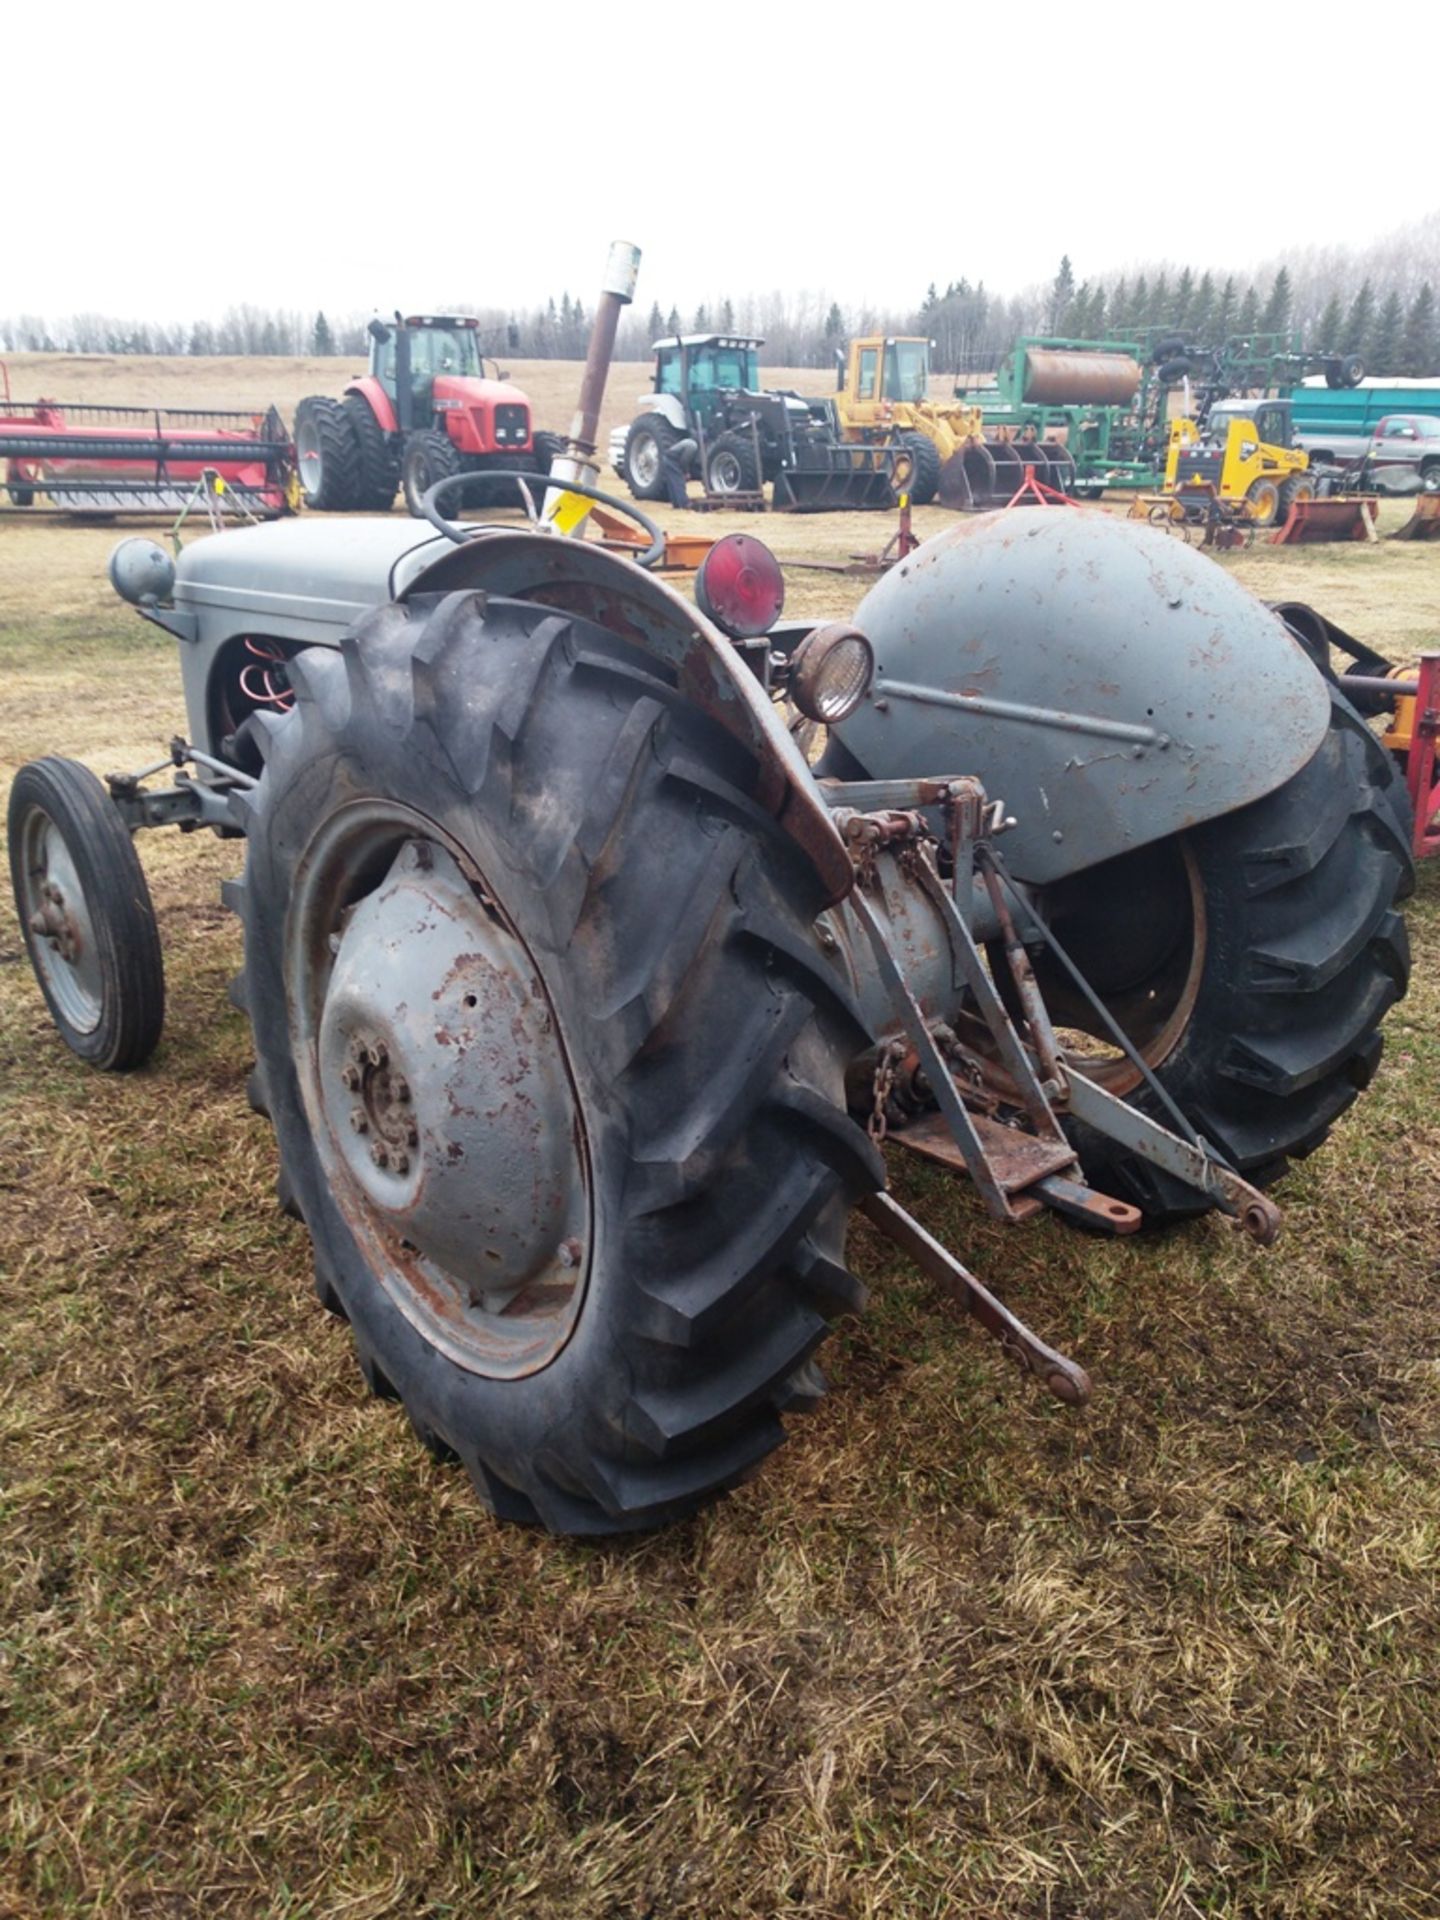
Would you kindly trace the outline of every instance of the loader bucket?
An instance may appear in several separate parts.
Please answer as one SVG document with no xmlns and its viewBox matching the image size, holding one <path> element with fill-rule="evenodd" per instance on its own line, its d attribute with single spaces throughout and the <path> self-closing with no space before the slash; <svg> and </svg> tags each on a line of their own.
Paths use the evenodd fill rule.
<svg viewBox="0 0 1440 1920">
<path fill-rule="evenodd" d="M 1440 493 L 1423 493 L 1415 497 L 1413 510 L 1410 520 L 1388 537 L 1395 540 L 1421 541 L 1440 540 Z"/>
<path fill-rule="evenodd" d="M 987 448 L 976 442 L 963 447 L 943 462 L 938 476 L 936 498 L 940 505 L 959 511 L 972 511 L 993 502 L 995 467 Z"/>
<path fill-rule="evenodd" d="M 895 505 L 894 458 L 890 451 L 861 444 L 836 444 L 799 448 L 795 463 L 779 471 L 773 485 L 773 504 L 776 509 L 799 511 L 885 510 Z"/>
<path fill-rule="evenodd" d="M 1285 520 L 1269 535 L 1269 544 L 1311 544 L 1356 540 L 1374 542 L 1379 538 L 1375 530 L 1379 502 L 1375 496 L 1329 496 L 1322 498 L 1301 499 L 1294 501 Z"/>
</svg>

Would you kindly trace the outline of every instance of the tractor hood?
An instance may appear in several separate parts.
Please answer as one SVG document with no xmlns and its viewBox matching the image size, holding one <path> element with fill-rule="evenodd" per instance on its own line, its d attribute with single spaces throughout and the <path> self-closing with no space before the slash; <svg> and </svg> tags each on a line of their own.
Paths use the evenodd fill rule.
<svg viewBox="0 0 1440 1920">
<path fill-rule="evenodd" d="M 1018 822 L 1003 844 L 1011 869 L 1033 884 L 1048 882 L 1237 809 L 1280 787 L 1312 757 L 1329 726 L 1330 700 L 1324 682 L 1285 625 L 1211 560 L 1161 531 L 1096 512 L 1039 507 L 969 518 L 921 546 L 869 592 L 854 617 L 874 646 L 877 668 L 869 699 L 836 733 L 870 778 L 973 773 Z"/>
<path fill-rule="evenodd" d="M 415 519 L 397 516 L 337 519 L 309 516 L 206 537 L 186 547 L 178 562 L 174 597 L 177 610 L 220 608 L 252 615 L 257 630 L 297 639 L 328 639 L 331 643 L 363 613 L 398 596 L 418 572 L 452 544 Z"/>
</svg>

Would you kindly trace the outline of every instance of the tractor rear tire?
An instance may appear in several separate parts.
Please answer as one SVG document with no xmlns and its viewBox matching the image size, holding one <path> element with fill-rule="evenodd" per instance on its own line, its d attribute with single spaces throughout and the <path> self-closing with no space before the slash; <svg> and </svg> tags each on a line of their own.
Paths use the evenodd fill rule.
<svg viewBox="0 0 1440 1920">
<path fill-rule="evenodd" d="M 633 422 L 626 440 L 625 461 L 625 477 L 633 498 L 647 501 L 663 501 L 669 499 L 664 470 L 665 457 L 683 436 L 659 413 L 645 413 Z"/>
<path fill-rule="evenodd" d="M 546 430 L 537 430 L 532 435 L 532 448 L 537 470 L 542 475 L 548 475 L 555 460 L 564 453 L 566 442 L 563 436 Z"/>
<path fill-rule="evenodd" d="M 762 487 L 762 476 L 753 441 L 745 435 L 734 432 L 721 433 L 711 444 L 706 455 L 705 485 L 709 493 L 723 496 L 757 492 Z"/>
<path fill-rule="evenodd" d="M 1311 761 L 1276 792 L 1156 849 L 1143 849 L 1080 875 L 1040 905 L 1071 956 L 1106 998 L 1105 968 L 1120 951 L 1115 927 L 1143 890 L 1145 919 L 1153 928 L 1167 890 L 1189 886 L 1200 896 L 1203 925 L 1183 1029 L 1155 1069 L 1157 1078 L 1205 1139 L 1256 1185 L 1268 1185 L 1321 1144 L 1333 1124 L 1371 1080 L 1382 1051 L 1381 1019 L 1407 990 L 1410 960 L 1406 930 L 1394 903 L 1413 886 L 1408 799 L 1396 766 L 1362 718 L 1333 686 L 1330 730 Z M 1087 1176 L 1096 1187 L 1135 1202 L 1153 1223 L 1205 1212 L 1204 1199 L 1104 1137 L 1073 1128 Z M 1048 956 L 1036 966 L 1057 1024 L 1087 1024 Z M 1124 1096 L 1164 1124 L 1173 1124 L 1155 1094 L 1141 1085 Z M 1146 982 L 1125 981 L 1126 992 L 1139 999 Z M 1169 853 L 1168 875 L 1155 865 Z M 1196 940 L 1194 921 L 1181 939 Z"/>
<path fill-rule="evenodd" d="M 1290 475 L 1280 486 L 1276 519 L 1276 525 L 1283 525 L 1296 501 L 1307 501 L 1317 497 L 1317 484 L 1314 476 L 1308 472 Z"/>
<path fill-rule="evenodd" d="M 88 767 L 53 755 L 22 766 L 12 787 L 8 813 L 9 854 L 16 907 L 29 957 L 52 1018 L 64 1041 L 82 1061 L 104 1071 L 126 1071 L 143 1065 L 159 1042 L 164 1020 L 164 961 L 150 892 L 130 834 L 108 792 Z"/>
<path fill-rule="evenodd" d="M 430 487 L 462 470 L 462 458 L 446 434 L 435 430 L 426 430 L 409 435 L 405 443 L 402 460 L 401 478 L 406 507 L 413 518 L 425 518 L 421 500 Z M 471 487 L 460 486 L 449 489 L 440 502 L 445 517 L 457 517 L 466 505 L 473 504 Z"/>
<path fill-rule="evenodd" d="M 913 471 L 908 491 L 912 505 L 921 506 L 931 503 L 935 498 L 938 489 L 941 463 L 939 450 L 925 434 L 911 431 L 899 435 L 899 443 L 912 455 Z"/>
<path fill-rule="evenodd" d="M 305 505 L 313 511 L 352 511 L 359 505 L 361 477 L 361 451 L 351 418 L 340 401 L 324 396 L 302 398 L 297 407 L 295 425 L 298 471 Z"/>
<path fill-rule="evenodd" d="M 389 512 L 393 507 L 399 483 L 399 456 L 397 438 L 386 433 L 363 394 L 349 394 L 342 403 L 353 432 L 359 453 L 356 489 L 356 505 L 360 511 Z"/>
<path fill-rule="evenodd" d="M 426 610 L 387 606 L 364 619 L 336 651 L 313 647 L 294 662 L 295 712 L 264 724 L 268 765 L 249 802 L 244 880 L 226 894 L 245 924 L 242 993 L 257 1051 L 255 1102 L 275 1127 L 283 1185 L 311 1232 L 320 1298 L 347 1318 L 371 1390 L 398 1399 L 433 1452 L 458 1455 L 495 1513 L 563 1533 L 602 1534 L 650 1528 L 691 1512 L 742 1480 L 784 1439 L 781 1413 L 812 1405 L 824 1385 L 810 1358 L 834 1315 L 864 1302 L 843 1258 L 849 1207 L 884 1181 L 879 1153 L 845 1112 L 844 1063 L 864 1041 L 844 983 L 813 937 L 824 889 L 809 859 L 754 800 L 754 759 L 698 707 L 683 702 L 654 658 L 584 619 L 458 592 Z M 540 1254 L 521 1282 L 496 1219 L 517 1214 Z M 548 1096 L 516 1096 L 549 1057 Z M 395 1174 L 396 1118 L 409 1145 Z"/>
</svg>

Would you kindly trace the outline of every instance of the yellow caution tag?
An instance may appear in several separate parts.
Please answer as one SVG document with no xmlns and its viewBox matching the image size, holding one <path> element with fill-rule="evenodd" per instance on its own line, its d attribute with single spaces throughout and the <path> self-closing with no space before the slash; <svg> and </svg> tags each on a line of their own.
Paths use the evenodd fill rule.
<svg viewBox="0 0 1440 1920">
<path fill-rule="evenodd" d="M 549 522 L 557 527 L 562 534 L 571 534 L 590 513 L 593 503 L 583 496 L 567 491 L 560 491 L 552 509 L 547 516 Z"/>
</svg>

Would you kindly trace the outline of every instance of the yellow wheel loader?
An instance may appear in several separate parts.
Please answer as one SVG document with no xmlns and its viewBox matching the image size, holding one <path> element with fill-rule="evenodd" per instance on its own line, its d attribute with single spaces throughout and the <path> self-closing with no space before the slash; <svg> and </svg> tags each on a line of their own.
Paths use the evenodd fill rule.
<svg viewBox="0 0 1440 1920">
<path fill-rule="evenodd" d="M 1074 484 L 1074 461 L 1062 442 L 1026 432 L 987 432 L 980 406 L 932 401 L 928 395 L 930 341 L 924 337 L 874 335 L 853 339 L 839 364 L 835 408 L 841 436 L 846 442 L 904 446 L 915 459 L 910 499 L 919 506 L 938 498 L 941 504 L 966 510 L 1006 504 L 1023 484 L 1027 464 L 1042 483 L 1068 493 Z"/>
</svg>

